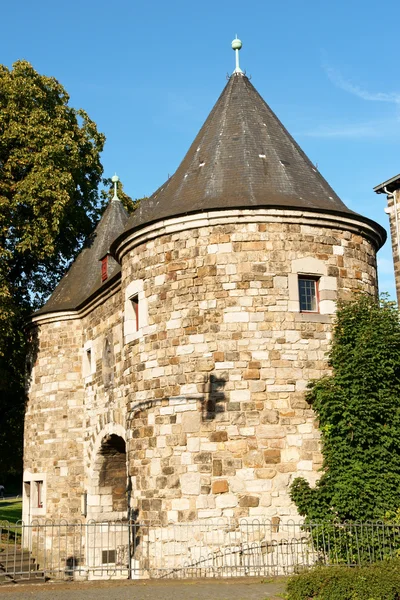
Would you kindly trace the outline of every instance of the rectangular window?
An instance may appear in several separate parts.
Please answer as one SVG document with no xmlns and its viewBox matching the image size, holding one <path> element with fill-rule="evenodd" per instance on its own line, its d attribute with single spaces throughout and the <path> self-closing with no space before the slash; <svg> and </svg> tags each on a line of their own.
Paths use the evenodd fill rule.
<svg viewBox="0 0 400 600">
<path fill-rule="evenodd" d="M 299 294 L 300 312 L 318 312 L 318 278 L 309 276 L 299 276 L 298 280 L 299 290 Z"/>
<path fill-rule="evenodd" d="M 102 564 L 106 564 L 113 563 L 113 565 L 116 561 L 116 552 L 113 548 L 113 550 L 102 550 Z"/>
<path fill-rule="evenodd" d="M 107 280 L 108 276 L 108 257 L 106 256 L 102 259 L 101 264 L 101 281 L 103 282 Z"/>
<path fill-rule="evenodd" d="M 35 482 L 36 488 L 36 507 L 39 508 L 43 508 L 43 481 L 37 481 Z"/>
<path fill-rule="evenodd" d="M 84 350 L 84 357 L 83 372 L 83 376 L 85 377 L 89 377 L 87 376 L 91 375 L 92 369 L 92 355 L 91 348 L 88 348 Z"/>
<path fill-rule="evenodd" d="M 134 315 L 134 319 L 136 331 L 140 330 L 139 329 L 139 300 L 138 295 L 136 295 L 130 298 L 130 299 L 132 306 Z"/>
</svg>

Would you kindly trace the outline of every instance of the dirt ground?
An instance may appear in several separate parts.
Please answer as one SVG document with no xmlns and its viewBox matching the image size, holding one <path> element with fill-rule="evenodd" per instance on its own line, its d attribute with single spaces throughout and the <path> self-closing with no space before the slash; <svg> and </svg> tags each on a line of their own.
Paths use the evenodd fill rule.
<svg viewBox="0 0 400 600">
<path fill-rule="evenodd" d="M 146 580 L 72 583 L 10 584 L 0 586 L 0 595 L 3 600 L 144 600 L 275 600 L 283 598 L 286 586 L 284 579 L 234 578 L 228 580 L 222 579 L 144 581 Z"/>
</svg>

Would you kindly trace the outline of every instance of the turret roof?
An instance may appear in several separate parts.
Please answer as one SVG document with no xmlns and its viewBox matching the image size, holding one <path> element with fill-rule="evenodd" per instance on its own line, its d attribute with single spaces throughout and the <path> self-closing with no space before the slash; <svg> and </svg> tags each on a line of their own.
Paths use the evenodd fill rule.
<svg viewBox="0 0 400 600">
<path fill-rule="evenodd" d="M 127 224 L 127 231 L 161 219 L 211 209 L 270 207 L 303 209 L 354 215 L 344 204 L 304 153 L 244 74 L 235 72 L 230 78 L 222 93 L 174 175 L 134 212 Z"/>
<path fill-rule="evenodd" d="M 111 242 L 123 231 L 128 219 L 128 213 L 115 195 L 113 200 L 109 203 L 93 233 L 86 242 L 85 246 L 57 286 L 49 299 L 45 304 L 35 315 L 57 311 L 75 310 L 98 292 L 101 288 L 109 285 L 120 271 L 120 266 L 114 258 L 108 255 L 108 276 L 106 281 L 102 282 L 101 277 L 101 265 L 100 260 L 108 253 Z"/>
</svg>

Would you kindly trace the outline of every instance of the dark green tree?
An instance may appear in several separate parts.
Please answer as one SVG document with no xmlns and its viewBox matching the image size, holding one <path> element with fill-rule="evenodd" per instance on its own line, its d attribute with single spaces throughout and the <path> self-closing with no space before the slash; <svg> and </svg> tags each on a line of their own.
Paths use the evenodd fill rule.
<svg viewBox="0 0 400 600">
<path fill-rule="evenodd" d="M 85 112 L 69 106 L 69 96 L 61 84 L 54 78 L 41 75 L 26 61 L 17 61 L 11 70 L 0 64 L 0 478 L 21 468 L 22 426 L 24 406 L 24 382 L 25 336 L 23 324 L 28 314 L 43 303 L 81 247 L 84 240 L 91 232 L 100 214 L 101 206 L 98 189 L 103 169 L 99 158 L 105 139 Z"/>
<path fill-rule="evenodd" d="M 322 435 L 323 473 L 314 489 L 302 478 L 295 479 L 291 487 L 291 496 L 301 514 L 311 520 L 373 520 L 384 518 L 387 513 L 395 511 L 400 505 L 400 325 L 398 311 L 393 303 L 383 300 L 379 303 L 367 296 L 361 296 L 355 301 L 339 307 L 330 355 L 332 375 L 311 383 L 308 400 L 312 405 L 318 418 Z"/>
</svg>

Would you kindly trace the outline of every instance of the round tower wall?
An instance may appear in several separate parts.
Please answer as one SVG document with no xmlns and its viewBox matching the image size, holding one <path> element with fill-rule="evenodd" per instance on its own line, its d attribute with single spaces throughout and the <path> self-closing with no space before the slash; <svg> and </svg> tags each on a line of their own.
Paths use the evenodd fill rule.
<svg viewBox="0 0 400 600">
<path fill-rule="evenodd" d="M 83 445 L 84 437 L 83 428 L 84 393 L 82 377 L 82 323 L 78 320 L 53 321 L 33 326 L 30 331 L 31 342 L 28 360 L 28 399 L 26 407 L 24 433 L 23 518 L 26 522 L 39 517 L 75 519 L 81 516 L 81 495 L 83 491 L 82 483 L 84 478 L 83 457 Z"/>
<path fill-rule="evenodd" d="M 375 248 L 368 237 L 351 228 L 331 227 L 316 224 L 283 222 L 277 218 L 268 222 L 241 222 L 193 227 L 143 241 L 126 253 L 122 262 L 122 289 L 127 307 L 134 291 L 138 289 L 139 316 L 138 331 L 133 332 L 129 322 L 125 322 L 125 378 L 128 430 L 127 434 L 129 473 L 132 478 L 132 498 L 141 518 L 160 522 L 197 520 L 223 516 L 246 517 L 297 515 L 289 496 L 289 486 L 295 476 L 305 476 L 312 484 L 318 479 L 321 466 L 319 435 L 314 413 L 305 399 L 306 383 L 329 373 L 327 361 L 335 304 L 338 299 L 349 299 L 356 291 L 377 295 Z M 299 311 L 298 274 L 308 274 L 318 280 L 319 313 L 303 313 Z"/>
</svg>

